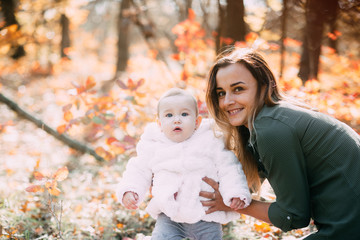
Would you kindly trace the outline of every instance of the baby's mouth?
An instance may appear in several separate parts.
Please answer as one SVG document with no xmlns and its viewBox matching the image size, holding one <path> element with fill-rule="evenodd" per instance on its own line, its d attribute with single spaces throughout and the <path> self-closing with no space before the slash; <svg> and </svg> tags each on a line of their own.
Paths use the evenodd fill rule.
<svg viewBox="0 0 360 240">
<path fill-rule="evenodd" d="M 179 127 L 176 127 L 176 129 L 175 127 L 173 131 L 178 132 L 182 131 L 183 130 Z"/>
</svg>

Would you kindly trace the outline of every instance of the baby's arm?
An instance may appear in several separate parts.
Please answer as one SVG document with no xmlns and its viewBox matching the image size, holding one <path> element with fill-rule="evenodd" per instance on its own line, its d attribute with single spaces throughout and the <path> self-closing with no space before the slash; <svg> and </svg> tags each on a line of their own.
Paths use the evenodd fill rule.
<svg viewBox="0 0 360 240">
<path fill-rule="evenodd" d="M 139 198 L 138 194 L 133 192 L 127 191 L 129 192 L 125 192 L 124 196 L 123 194 L 122 202 L 124 206 L 128 209 L 137 209 L 138 206 L 137 205 Z"/>
<path fill-rule="evenodd" d="M 230 207 L 231 209 L 236 210 L 243 209 L 245 205 L 245 202 L 239 198 L 232 198 L 231 200 Z"/>
</svg>

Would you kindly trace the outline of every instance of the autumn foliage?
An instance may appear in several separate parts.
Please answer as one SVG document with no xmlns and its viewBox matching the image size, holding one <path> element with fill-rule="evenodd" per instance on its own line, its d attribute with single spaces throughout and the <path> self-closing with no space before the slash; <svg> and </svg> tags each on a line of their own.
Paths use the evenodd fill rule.
<svg viewBox="0 0 360 240">
<path fill-rule="evenodd" d="M 39 129 L 29 127 L 8 110 L 0 109 L 4 118 L 0 120 L 0 138 L 10 146 L 1 148 L 5 160 L 1 165 L 0 178 L 11 187 L 0 192 L 0 228 L 0 237 L 8 239 L 111 239 L 115 238 L 128 239 L 140 238 L 150 234 L 155 222 L 145 211 L 146 202 L 140 206 L 139 211 L 127 211 L 119 204 L 115 194 L 116 185 L 120 178 L 127 160 L 135 154 L 135 147 L 145 125 L 156 118 L 156 103 L 161 93 L 169 87 L 176 86 L 185 88 L 193 92 L 197 99 L 201 114 L 207 116 L 207 111 L 204 99 L 207 73 L 215 58 L 214 41 L 206 33 L 197 19 L 194 11 L 190 10 L 187 19 L 172 27 L 172 33 L 176 38 L 174 44 L 178 51 L 169 57 L 178 64 L 180 70 L 173 72 L 172 83 L 164 78 L 164 65 L 154 58 L 154 51 L 149 55 L 133 56 L 129 61 L 129 69 L 126 75 L 112 80 L 113 85 L 110 90 L 104 91 L 104 80 L 98 77 L 114 68 L 99 60 L 91 61 L 91 53 L 85 57 L 79 57 L 76 48 L 67 49 L 69 56 L 73 56 L 72 62 L 63 58 L 45 67 L 37 61 L 30 64 L 23 62 L 12 62 L 0 67 L 0 75 L 24 74 L 29 77 L 34 76 L 31 80 L 24 80 L 15 87 L 15 82 L 6 82 L 0 85 L 0 93 L 11 92 L 14 99 L 33 112 L 38 112 L 44 121 L 51 123 L 60 135 L 66 135 L 90 146 L 105 162 L 99 163 L 90 156 L 65 147 Z M 323 112 L 335 117 L 360 131 L 360 86 L 359 82 L 360 70 L 359 60 L 352 55 L 340 56 L 334 53 L 331 49 L 324 47 L 321 80 L 308 80 L 304 86 L 297 76 L 297 65 L 300 59 L 299 53 L 302 42 L 286 37 L 285 44 L 288 51 L 285 55 L 287 64 L 283 77 L 277 82 L 283 91 L 292 96 L 296 96 Z M 285 233 L 273 226 L 243 215 L 239 220 L 224 226 L 224 239 L 236 239 L 245 235 L 250 239 L 286 239 L 286 236 L 299 238 L 314 230 L 313 223 L 307 228 Z M 279 44 L 263 39 L 258 33 L 250 32 L 246 37 L 246 42 L 235 42 L 231 39 L 221 39 L 240 47 L 252 47 L 262 52 L 276 75 L 280 61 Z M 3 29 L 0 33 L 0 50 L 7 48 L 9 43 L 20 41 L 21 34 L 15 25 Z M 82 33 L 82 44 L 87 44 L 88 49 L 93 49 L 90 34 Z M 340 31 L 328 35 L 329 39 L 341 37 Z M 271 201 L 275 199 L 270 190 L 270 195 L 261 195 Z M 84 19 L 85 12 L 81 12 L 75 20 Z M 17 160 L 19 165 L 15 165 L 13 159 Z M 23 131 L 21 135 L 16 131 Z"/>
</svg>

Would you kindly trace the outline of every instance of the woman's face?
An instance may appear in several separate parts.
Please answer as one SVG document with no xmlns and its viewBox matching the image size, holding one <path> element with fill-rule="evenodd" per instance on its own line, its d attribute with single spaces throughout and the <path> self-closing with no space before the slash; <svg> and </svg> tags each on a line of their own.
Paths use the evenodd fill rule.
<svg viewBox="0 0 360 240">
<path fill-rule="evenodd" d="M 248 69 L 242 64 L 235 63 L 228 66 L 219 69 L 216 76 L 216 88 L 219 104 L 220 109 L 224 112 L 228 119 L 229 123 L 233 126 L 239 126 L 243 125 L 247 127 L 248 123 L 248 117 L 252 114 L 252 110 L 257 102 L 255 100 L 257 93 L 257 82 Z"/>
</svg>

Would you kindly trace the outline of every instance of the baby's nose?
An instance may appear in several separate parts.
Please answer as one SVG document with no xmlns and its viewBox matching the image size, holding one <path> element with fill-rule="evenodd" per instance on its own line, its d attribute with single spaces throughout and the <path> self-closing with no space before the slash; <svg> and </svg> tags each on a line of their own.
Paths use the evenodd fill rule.
<svg viewBox="0 0 360 240">
<path fill-rule="evenodd" d="M 174 122 L 177 123 L 181 122 L 181 118 L 179 116 L 175 116 L 174 118 Z"/>
</svg>

